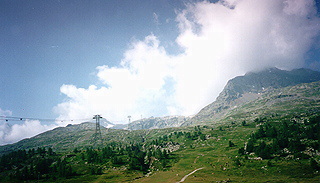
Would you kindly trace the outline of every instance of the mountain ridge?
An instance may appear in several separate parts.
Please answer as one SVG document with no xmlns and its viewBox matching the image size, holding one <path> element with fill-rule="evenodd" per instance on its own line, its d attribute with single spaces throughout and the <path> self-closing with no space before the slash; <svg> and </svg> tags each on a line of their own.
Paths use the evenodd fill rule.
<svg viewBox="0 0 320 183">
<path fill-rule="evenodd" d="M 154 117 L 146 118 L 139 120 L 134 121 L 128 125 L 127 129 L 133 130 L 148 129 L 157 129 L 174 127 L 178 127 L 185 122 L 190 119 L 190 117 L 180 116 L 167 116 L 163 117 Z"/>
<path fill-rule="evenodd" d="M 298 84 L 315 82 L 320 80 L 320 72 L 302 68 L 289 71 L 281 70 L 277 68 L 271 68 L 258 72 L 251 72 L 247 73 L 243 76 L 238 76 L 228 81 L 222 92 L 219 95 L 216 100 L 202 109 L 191 119 L 183 125 L 189 125 L 201 122 L 206 118 L 206 120 L 218 120 L 222 118 L 226 113 L 230 111 L 234 108 L 256 99 L 260 97 L 262 93 L 268 92 L 272 90 L 289 86 L 293 86 Z"/>
</svg>

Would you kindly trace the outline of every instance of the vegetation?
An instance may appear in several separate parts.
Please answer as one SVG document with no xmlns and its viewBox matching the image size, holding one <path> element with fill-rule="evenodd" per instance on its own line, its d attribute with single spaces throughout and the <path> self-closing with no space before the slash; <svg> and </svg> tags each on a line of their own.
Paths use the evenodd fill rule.
<svg viewBox="0 0 320 183">
<path fill-rule="evenodd" d="M 75 175 L 71 167 L 66 161 L 66 159 L 60 158 L 50 147 L 47 151 L 45 148 L 39 148 L 37 149 L 21 150 L 15 151 L 8 154 L 2 156 L 0 160 L 0 171 L 5 173 L 1 174 L 1 179 L 7 181 L 18 181 L 46 179 L 66 178 L 70 176 Z"/>
<path fill-rule="evenodd" d="M 209 125 L 170 129 L 159 129 L 147 134 L 144 143 L 109 143 L 97 148 L 90 147 L 82 148 L 77 148 L 67 152 L 55 152 L 50 148 L 41 148 L 15 151 L 2 156 L 0 160 L 1 176 L 0 182 L 38 181 L 49 182 L 54 181 L 73 182 L 77 181 L 120 182 L 175 182 L 180 181 L 182 177 L 199 168 L 203 168 L 187 178 L 186 182 L 204 182 L 208 180 L 216 181 L 249 182 L 264 182 L 268 181 L 289 182 L 297 181 L 302 182 L 313 182 L 319 179 L 319 155 L 315 152 L 319 151 L 319 135 L 320 117 L 317 114 L 282 118 L 268 118 L 262 117 L 251 121 L 247 121 L 244 127 L 242 121 L 214 127 Z"/>
<path fill-rule="evenodd" d="M 316 115 L 309 118 L 303 118 L 296 116 L 290 120 L 284 119 L 280 121 L 275 122 L 271 121 L 265 121 L 265 119 L 259 119 L 253 120 L 258 124 L 259 128 L 255 133 L 251 134 L 250 138 L 245 147 L 238 150 L 241 155 L 246 155 L 251 153 L 255 153 L 258 156 L 264 159 L 272 159 L 280 157 L 286 157 L 290 156 L 294 158 L 301 159 L 309 159 L 313 156 L 311 154 L 316 152 L 320 150 L 320 115 Z M 316 161 L 314 159 L 313 163 L 314 165 Z"/>
<path fill-rule="evenodd" d="M 125 170 L 132 171 L 140 171 L 146 174 L 150 166 L 158 162 L 157 167 L 162 169 L 166 167 L 170 158 L 170 151 L 162 150 L 156 147 L 148 148 L 148 152 L 144 150 L 141 144 L 122 145 L 113 143 L 101 149 L 88 148 L 84 150 L 73 149 L 75 150 L 67 154 L 58 154 L 50 148 L 47 149 L 43 148 L 14 151 L 1 157 L 0 162 L 0 169 L 1 173 L 0 180 L 5 181 L 14 181 L 37 180 L 41 179 L 54 181 L 53 180 L 73 177 L 86 174 L 97 175 L 103 174 L 103 169 L 110 169 L 114 167 L 121 167 Z"/>
</svg>

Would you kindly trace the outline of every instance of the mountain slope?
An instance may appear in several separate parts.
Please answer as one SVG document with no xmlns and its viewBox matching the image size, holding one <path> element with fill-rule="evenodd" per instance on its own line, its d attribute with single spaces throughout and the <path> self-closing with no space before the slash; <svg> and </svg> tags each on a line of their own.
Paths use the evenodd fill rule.
<svg viewBox="0 0 320 183">
<path fill-rule="evenodd" d="M 183 125 L 188 125 L 200 123 L 203 121 L 218 120 L 222 119 L 227 113 L 236 108 L 249 102 L 257 99 L 261 97 L 261 94 L 265 93 L 281 88 L 289 86 L 293 86 L 302 83 L 308 83 L 318 81 L 320 80 L 320 72 L 313 71 L 308 69 L 297 69 L 290 71 L 286 71 L 275 68 L 271 68 L 260 72 L 254 73 L 248 73 L 245 75 L 236 77 L 230 80 L 214 102 L 203 108 L 199 113 L 186 123 Z"/>
<path fill-rule="evenodd" d="M 320 81 L 310 83 L 304 83 L 293 86 L 289 86 L 284 88 L 276 89 L 272 91 L 261 94 L 258 99 L 248 102 L 240 107 L 235 108 L 226 113 L 223 120 L 227 121 L 246 120 L 252 121 L 257 118 L 265 117 L 269 118 L 270 117 L 286 118 L 288 116 L 307 116 L 319 113 L 320 111 Z"/>
<path fill-rule="evenodd" d="M 83 148 L 97 145 L 101 145 L 100 139 L 98 142 L 93 141 L 96 126 L 95 123 L 85 122 L 80 124 L 74 125 L 68 125 L 65 127 L 59 127 L 49 131 L 40 134 L 31 138 L 24 139 L 16 143 L 0 146 L 0 155 L 9 152 L 16 150 L 23 149 L 27 149 L 41 147 L 50 147 L 59 152 L 66 151 L 71 151 L 75 148 Z M 100 125 L 103 143 L 121 142 L 128 143 L 133 143 L 140 142 L 143 140 L 142 136 L 145 135 L 145 131 L 137 131 L 131 132 L 126 130 L 114 129 L 106 128 Z"/>
<path fill-rule="evenodd" d="M 128 125 L 128 129 L 132 130 L 147 129 L 157 129 L 174 127 L 178 127 L 189 119 L 189 117 L 179 116 L 167 116 L 165 117 L 152 117 L 134 121 Z"/>
</svg>

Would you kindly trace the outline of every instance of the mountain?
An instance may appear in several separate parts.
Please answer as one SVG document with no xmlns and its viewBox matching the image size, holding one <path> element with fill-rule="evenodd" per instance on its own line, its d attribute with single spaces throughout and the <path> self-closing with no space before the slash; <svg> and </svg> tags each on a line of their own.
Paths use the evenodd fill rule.
<svg viewBox="0 0 320 183">
<path fill-rule="evenodd" d="M 179 116 L 143 119 L 130 123 L 129 128 L 143 130 L 134 130 L 112 129 L 101 126 L 101 134 L 103 141 L 94 139 L 95 135 L 95 123 L 86 122 L 81 124 L 57 128 L 11 145 L 0 146 L 0 171 L 0 182 L 21 182 L 30 180 L 35 181 L 50 182 L 55 181 L 66 182 L 181 182 L 187 178 L 187 182 L 319 182 L 320 176 L 320 114 L 320 82 L 318 78 L 319 73 L 304 69 L 285 71 L 273 68 L 257 73 L 250 73 L 230 80 L 223 91 L 215 102 L 205 108 L 209 115 L 197 116 L 190 119 Z M 218 112 L 218 105 L 222 106 Z M 176 127 L 166 128 L 171 125 Z"/>
<path fill-rule="evenodd" d="M 133 122 L 129 124 L 127 128 L 131 130 L 150 129 L 157 129 L 174 127 L 178 127 L 180 126 L 188 120 L 189 120 L 189 117 L 179 116 L 168 116 L 164 117 L 154 117 L 146 118 L 139 120 L 133 121 Z"/>
<path fill-rule="evenodd" d="M 111 127 L 111 122 L 101 120 L 101 129 L 102 137 L 105 142 L 120 142 L 131 143 L 144 140 L 144 135 L 150 133 L 151 129 L 159 129 L 166 128 L 173 131 L 175 127 L 201 125 L 209 123 L 213 124 L 219 122 L 223 123 L 233 121 L 241 122 L 242 120 L 252 121 L 256 118 L 293 114 L 310 113 L 320 112 L 319 106 L 320 90 L 320 82 L 312 82 L 320 80 L 320 73 L 306 69 L 300 69 L 288 71 L 274 68 L 255 73 L 248 73 L 230 80 L 218 97 L 216 101 L 202 109 L 197 115 L 191 118 L 180 116 L 153 117 L 135 121 L 131 123 L 128 128 L 126 124 L 120 128 L 126 128 L 134 131 L 106 128 L 102 126 Z M 0 154 L 14 150 L 41 147 L 51 147 L 60 151 L 64 151 L 72 149 L 76 147 L 85 147 L 96 144 L 92 141 L 95 130 L 95 124 L 89 122 L 76 125 L 69 125 L 66 127 L 60 127 L 43 133 L 31 138 L 25 139 L 14 144 L 0 146 Z M 113 128 L 119 128 L 116 124 Z M 6 124 L 3 128 L 7 128 Z"/>
<path fill-rule="evenodd" d="M 264 94 L 284 87 L 298 85 L 296 84 L 316 82 L 320 80 L 320 72 L 314 71 L 307 69 L 297 69 L 290 71 L 281 70 L 276 68 L 272 68 L 257 72 L 252 72 L 248 73 L 243 76 L 239 76 L 229 80 L 227 84 L 223 90 L 214 102 L 203 108 L 200 112 L 187 122 L 182 125 L 188 125 L 200 123 L 204 121 L 208 121 L 217 120 L 223 119 L 227 113 L 251 101 L 253 101 L 259 98 Z"/>
<path fill-rule="evenodd" d="M 114 129 L 127 129 L 128 125 L 129 124 L 113 124 L 115 125 L 110 128 Z"/>
<path fill-rule="evenodd" d="M 88 122 L 84 122 L 84 123 L 73 125 L 70 124 L 65 127 L 58 127 L 54 129 L 40 134 L 33 137 L 24 139 L 16 143 L 0 146 L 0 155 L 9 152 L 16 150 L 23 149 L 27 149 L 41 147 L 50 147 L 60 152 L 65 151 L 71 151 L 75 148 L 83 148 L 97 145 L 100 145 L 101 141 L 94 141 L 94 136 L 96 127 L 95 123 Z M 113 129 L 107 128 L 100 126 L 103 143 L 108 143 L 117 142 L 117 143 L 121 141 L 125 143 L 134 143 L 142 140 L 141 133 L 143 134 L 146 132 L 142 131 L 130 132 L 126 130 Z"/>
<path fill-rule="evenodd" d="M 104 118 L 103 118 L 101 119 L 100 120 L 100 125 L 101 125 L 106 128 L 112 128 L 116 125 L 112 123 Z M 95 124 L 95 121 L 91 121 L 94 122 Z"/>
<path fill-rule="evenodd" d="M 246 103 L 227 112 L 221 120 L 222 122 L 231 121 L 243 121 L 241 120 L 252 121 L 257 120 L 257 118 L 275 118 L 284 119 L 294 117 L 299 117 L 303 116 L 306 117 L 320 113 L 320 81 L 309 83 L 303 83 L 296 85 L 277 89 L 267 92 L 261 94 L 256 100 L 250 101 Z"/>
<path fill-rule="evenodd" d="M 90 138 L 93 134 L 95 128 L 95 124 L 87 122 L 77 125 L 69 125 L 66 127 L 59 127 L 49 131 L 40 134 L 34 137 L 24 139 L 16 143 L 2 146 L 0 146 L 0 154 L 12 151 L 12 150 L 25 149 L 40 147 L 52 147 L 56 149 L 64 149 L 68 148 L 72 146 L 76 147 L 77 145 L 89 143 Z M 103 126 L 101 130 L 104 130 Z"/>
</svg>

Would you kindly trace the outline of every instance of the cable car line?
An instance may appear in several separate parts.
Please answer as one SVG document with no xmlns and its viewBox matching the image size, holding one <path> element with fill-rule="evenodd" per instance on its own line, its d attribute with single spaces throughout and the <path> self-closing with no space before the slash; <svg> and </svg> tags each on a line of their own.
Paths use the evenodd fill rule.
<svg viewBox="0 0 320 183">
<path fill-rule="evenodd" d="M 58 121 L 63 122 L 67 122 L 71 121 L 69 122 L 78 121 L 87 121 L 91 120 L 91 118 L 81 119 L 52 119 L 36 118 L 23 117 L 7 116 L 0 116 L 0 121 L 4 121 L 8 122 L 11 121 L 15 121 L 32 120 L 37 120 L 43 122 L 56 122 Z"/>
</svg>

